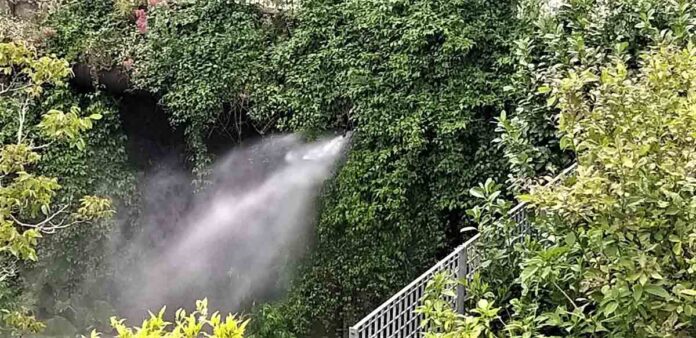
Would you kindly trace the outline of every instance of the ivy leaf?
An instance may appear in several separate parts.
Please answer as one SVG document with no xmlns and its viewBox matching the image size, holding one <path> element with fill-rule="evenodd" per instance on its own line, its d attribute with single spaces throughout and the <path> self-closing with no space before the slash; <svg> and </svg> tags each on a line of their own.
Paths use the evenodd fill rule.
<svg viewBox="0 0 696 338">
<path fill-rule="evenodd" d="M 614 313 L 615 311 L 618 307 L 618 303 L 616 302 L 609 302 L 604 309 L 604 312 L 607 317 Z"/>
<path fill-rule="evenodd" d="M 471 188 L 470 190 L 470 194 L 475 197 L 477 198 L 481 198 L 481 199 L 485 198 L 483 191 L 479 188 Z"/>
</svg>

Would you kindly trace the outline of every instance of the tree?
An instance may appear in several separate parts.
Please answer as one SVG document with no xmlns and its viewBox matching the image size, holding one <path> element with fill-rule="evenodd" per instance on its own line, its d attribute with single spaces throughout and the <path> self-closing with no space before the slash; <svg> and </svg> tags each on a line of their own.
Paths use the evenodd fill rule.
<svg viewBox="0 0 696 338">
<path fill-rule="evenodd" d="M 639 71 L 631 71 L 624 60 L 616 59 L 614 65 L 595 72 L 583 69 L 569 71 L 564 79 L 556 81 L 549 89 L 561 112 L 559 123 L 562 146 L 577 155 L 578 167 L 574 176 L 558 186 L 537 187 L 519 199 L 529 202 L 532 213 L 531 220 L 542 235 L 538 245 L 521 248 L 520 276 L 514 281 L 519 291 L 504 307 L 507 313 L 505 326 L 497 332 L 515 336 L 559 335 L 572 336 L 690 336 L 695 333 L 696 299 L 696 202 L 696 136 L 696 47 L 690 44 L 685 50 L 664 44 L 644 54 L 638 62 Z M 471 320 L 466 317 L 457 317 L 456 322 Z"/>
<path fill-rule="evenodd" d="M 101 119 L 101 115 L 81 116 L 78 108 L 73 108 L 68 112 L 52 109 L 42 115 L 38 123 L 32 120 L 30 112 L 47 88 L 63 86 L 71 71 L 66 61 L 47 56 L 40 57 L 23 43 L 0 43 L 0 118 L 3 122 L 3 142 L 0 151 L 0 249 L 4 272 L 0 280 L 6 283 L 15 273 L 14 264 L 19 260 L 37 260 L 35 247 L 42 234 L 50 234 L 62 229 L 112 215 L 110 199 L 93 196 L 80 197 L 79 203 L 55 203 L 54 198 L 61 187 L 57 178 L 43 176 L 35 172 L 36 165 L 41 159 L 41 152 L 58 143 L 66 143 L 79 149 L 85 148 L 85 141 L 81 136 L 84 131 L 91 129 L 94 121 Z M 6 304 L 2 308 L 6 325 L 12 328 L 36 330 L 42 326 L 35 322 L 32 316 L 24 316 L 25 311 L 20 304 Z M 7 137 L 10 131 L 13 137 Z"/>
<path fill-rule="evenodd" d="M 548 91 L 539 90 L 564 77 L 568 70 L 575 68 L 596 69 L 605 65 L 618 55 L 624 56 L 628 69 L 637 67 L 636 61 L 641 54 L 663 39 L 665 34 L 672 35 L 673 43 L 683 46 L 694 39 L 696 8 L 691 0 L 621 0 L 611 1 L 589 0 L 557 1 L 535 0 L 520 0 L 518 10 L 520 25 L 513 52 L 516 68 L 515 80 L 508 94 L 516 100 L 515 106 L 499 117 L 497 140 L 504 151 L 511 173 L 508 185 L 519 191 L 524 191 L 537 175 L 555 172 L 571 164 L 573 153 L 562 151 L 556 130 L 559 114 Z"/>
</svg>

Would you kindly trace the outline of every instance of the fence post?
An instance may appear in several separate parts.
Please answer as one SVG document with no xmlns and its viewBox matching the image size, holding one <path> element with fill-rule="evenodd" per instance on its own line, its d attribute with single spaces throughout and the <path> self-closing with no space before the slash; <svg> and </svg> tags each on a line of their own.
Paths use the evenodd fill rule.
<svg viewBox="0 0 696 338">
<path fill-rule="evenodd" d="M 349 330 L 349 338 L 358 338 L 358 335 L 356 329 L 352 327 L 350 327 Z"/>
<path fill-rule="evenodd" d="M 457 277 L 458 281 L 462 279 L 467 278 L 468 270 L 468 266 L 467 247 L 463 246 L 459 255 L 458 256 L 458 260 Z M 458 282 L 457 286 L 456 299 L 456 311 L 460 314 L 464 314 L 464 307 L 465 295 L 466 291 L 464 285 Z"/>
</svg>

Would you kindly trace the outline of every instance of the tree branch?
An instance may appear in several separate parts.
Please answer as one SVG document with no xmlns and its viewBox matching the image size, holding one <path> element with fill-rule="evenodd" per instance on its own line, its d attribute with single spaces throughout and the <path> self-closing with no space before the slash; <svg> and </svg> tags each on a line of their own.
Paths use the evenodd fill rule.
<svg viewBox="0 0 696 338">
<path fill-rule="evenodd" d="M 46 233 L 54 233 L 56 229 L 61 229 L 80 222 L 81 221 L 76 221 L 68 225 L 63 226 L 63 222 L 57 226 L 51 221 L 59 215 L 65 212 L 69 206 L 69 204 L 67 204 L 61 208 L 57 211 L 42 221 L 36 224 L 25 223 L 18 220 L 17 218 L 10 214 L 9 217 L 17 224 L 23 227 L 38 229 L 40 231 Z M 50 227 L 46 227 L 47 224 L 51 225 Z"/>
<path fill-rule="evenodd" d="M 22 143 L 23 133 L 23 127 L 26 117 L 26 112 L 29 102 L 29 97 L 27 96 L 22 104 L 22 105 L 19 111 L 19 125 L 17 133 L 17 143 L 18 145 Z"/>
<path fill-rule="evenodd" d="M 51 142 L 38 146 L 31 147 L 31 150 L 40 150 L 48 147 L 54 144 L 55 142 L 55 140 L 52 140 Z"/>
<path fill-rule="evenodd" d="M 553 285 L 558 289 L 573 306 L 576 309 L 578 309 L 578 307 L 575 303 L 563 289 L 554 281 L 553 280 Z"/>
</svg>

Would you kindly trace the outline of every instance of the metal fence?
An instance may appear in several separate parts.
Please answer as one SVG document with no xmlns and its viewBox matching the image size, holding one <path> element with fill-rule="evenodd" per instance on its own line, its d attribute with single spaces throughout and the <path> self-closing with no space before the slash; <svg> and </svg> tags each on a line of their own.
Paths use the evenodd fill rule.
<svg viewBox="0 0 696 338">
<path fill-rule="evenodd" d="M 464 277 L 471 278 L 480 265 L 480 257 L 476 249 L 476 245 L 481 235 L 477 234 L 465 243 L 459 246 L 451 253 L 413 281 L 349 329 L 349 338 L 403 338 L 420 337 L 424 333 L 420 326 L 423 315 L 417 314 L 415 310 L 424 294 L 427 282 L 440 272 L 449 271 L 455 278 L 460 279 Z M 526 203 L 520 203 L 508 212 L 509 218 L 515 221 L 519 233 L 529 233 L 532 228 L 527 218 Z M 460 285 L 457 289 L 457 296 L 451 300 L 451 305 L 455 306 L 459 313 L 464 313 L 464 302 L 466 298 L 466 289 Z M 575 170 L 576 165 L 572 165 L 547 184 L 555 184 Z"/>
</svg>

